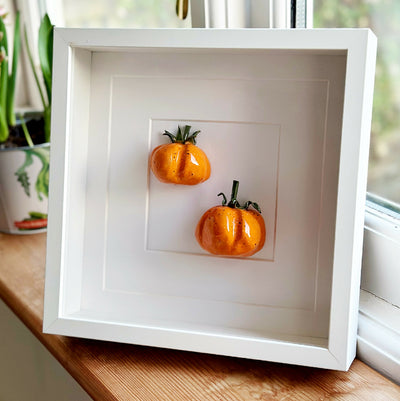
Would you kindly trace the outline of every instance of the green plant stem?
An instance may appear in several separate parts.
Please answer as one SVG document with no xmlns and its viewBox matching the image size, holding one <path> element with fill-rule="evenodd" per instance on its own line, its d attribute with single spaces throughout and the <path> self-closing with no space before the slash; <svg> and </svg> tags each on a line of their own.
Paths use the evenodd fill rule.
<svg viewBox="0 0 400 401">
<path fill-rule="evenodd" d="M 0 112 L 0 143 L 6 142 L 9 136 L 9 131 L 6 119 L 5 114 Z"/>
<path fill-rule="evenodd" d="M 7 75 L 8 63 L 5 58 L 0 64 L 0 143 L 7 141 L 9 134 L 9 129 L 7 124 L 6 105 L 6 97 L 8 76 Z M 4 48 L 0 50 L 1 52 Z"/>
<path fill-rule="evenodd" d="M 13 53 L 11 71 L 11 73 L 8 78 L 8 82 L 6 102 L 6 107 L 7 121 L 9 126 L 16 126 L 16 118 L 14 110 L 15 89 L 16 85 L 17 73 L 17 69 L 20 51 L 21 46 L 20 31 L 20 15 L 17 11 L 15 22 L 14 36 Z"/>
<path fill-rule="evenodd" d="M 29 147 L 34 147 L 34 144 L 29 133 L 27 126 L 24 120 L 22 115 L 19 115 L 20 121 L 21 119 L 21 124 L 24 134 L 24 135 Z"/>
<path fill-rule="evenodd" d="M 8 77 L 8 65 L 7 54 L 5 58 L 0 65 L 1 66 L 0 71 L 0 112 L 1 112 L 6 116 L 7 97 Z M 1 48 L 0 51 L 5 51 L 4 48 Z"/>
<path fill-rule="evenodd" d="M 44 108 L 44 128 L 45 142 L 50 142 L 51 128 L 51 109 L 50 105 Z"/>
<path fill-rule="evenodd" d="M 35 67 L 32 55 L 29 44 L 27 35 L 26 28 L 24 28 L 24 37 L 26 45 L 28 56 L 33 74 L 34 74 L 35 81 L 39 91 L 40 96 L 44 109 L 48 108 L 49 106 L 46 102 L 44 96 L 40 83 Z"/>
</svg>

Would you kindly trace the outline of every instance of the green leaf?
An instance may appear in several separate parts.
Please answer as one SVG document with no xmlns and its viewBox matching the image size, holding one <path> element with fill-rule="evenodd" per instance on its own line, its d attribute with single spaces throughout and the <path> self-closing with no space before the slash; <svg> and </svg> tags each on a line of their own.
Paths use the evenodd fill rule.
<svg viewBox="0 0 400 401">
<path fill-rule="evenodd" d="M 259 206 L 256 202 L 248 201 L 247 201 L 243 207 L 243 209 L 247 210 L 250 206 L 253 206 L 254 209 L 260 213 L 261 213 L 261 210 Z"/>
<path fill-rule="evenodd" d="M 7 121 L 9 126 L 16 126 L 16 119 L 14 111 L 14 105 L 15 91 L 17 75 L 17 69 L 20 51 L 21 46 L 20 27 L 20 16 L 19 12 L 17 12 L 15 21 L 14 38 L 13 53 L 11 73 L 8 78 L 8 83 L 6 101 L 6 105 Z"/>
<path fill-rule="evenodd" d="M 3 21 L 4 20 L 0 18 L 0 31 L 2 34 L 3 35 L 0 41 L 0 48 L 3 47 L 4 47 L 6 55 L 8 55 L 8 43 L 6 27 Z"/>
<path fill-rule="evenodd" d="M 192 134 L 190 134 L 190 132 L 191 126 L 187 125 L 186 124 L 182 132 L 181 126 L 178 126 L 178 129 L 176 135 L 171 134 L 167 131 L 165 131 L 163 135 L 168 135 L 170 138 L 172 143 L 183 143 L 190 142 L 195 145 L 196 143 L 196 139 L 197 135 L 202 131 L 196 131 Z"/>
<path fill-rule="evenodd" d="M 3 113 L 0 109 L 0 143 L 7 141 L 7 140 L 9 136 L 9 130 L 6 119 L 5 113 Z"/>
<path fill-rule="evenodd" d="M 191 126 L 185 125 L 184 130 L 183 138 L 183 142 L 186 142 L 189 136 L 189 131 L 190 133 Z"/>
<path fill-rule="evenodd" d="M 189 138 L 188 139 L 192 144 L 196 145 L 197 141 L 196 139 L 197 135 L 202 131 L 198 130 L 191 134 Z"/>
<path fill-rule="evenodd" d="M 48 97 L 49 104 L 51 101 L 52 73 L 53 49 L 53 26 L 47 13 L 43 18 L 41 22 L 39 30 L 38 45 L 39 57 L 44 80 Z"/>
<path fill-rule="evenodd" d="M 176 137 L 172 134 L 169 132 L 165 130 L 166 131 L 162 134 L 168 136 L 170 138 L 171 142 L 171 143 L 175 143 L 176 141 Z"/>
<path fill-rule="evenodd" d="M 176 142 L 181 142 L 183 141 L 182 132 L 180 126 L 178 126 L 178 131 L 176 135 Z"/>
<path fill-rule="evenodd" d="M 43 76 L 45 84 L 48 100 L 49 104 L 51 103 L 52 93 L 52 74 L 53 52 L 53 25 L 48 32 L 47 49 L 47 54 L 48 62 L 50 70 L 48 71 L 43 71 Z"/>
<path fill-rule="evenodd" d="M 6 116 L 7 95 L 8 77 L 8 62 L 7 57 L 1 62 L 0 79 L 0 111 Z M 2 52 L 4 51 L 4 47 L 1 47 L 0 50 Z"/>
<path fill-rule="evenodd" d="M 9 135 L 9 129 L 7 124 L 6 107 L 7 92 L 8 76 L 8 63 L 5 58 L 0 64 L 0 143 L 4 142 L 8 139 Z M 0 50 L 1 52 L 1 47 Z"/>
<path fill-rule="evenodd" d="M 9 135 L 9 131 L 7 123 L 7 116 L 6 112 L 7 96 L 8 72 L 8 44 L 6 28 L 4 22 L 0 17 L 0 30 L 1 34 L 0 45 L 0 52 L 4 53 L 5 57 L 0 64 L 0 143 L 4 142 L 8 139 Z"/>
</svg>

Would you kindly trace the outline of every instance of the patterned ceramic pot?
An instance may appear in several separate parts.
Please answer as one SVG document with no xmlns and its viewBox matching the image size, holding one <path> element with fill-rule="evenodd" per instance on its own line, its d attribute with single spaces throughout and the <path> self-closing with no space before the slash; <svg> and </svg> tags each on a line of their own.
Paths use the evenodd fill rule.
<svg viewBox="0 0 400 401">
<path fill-rule="evenodd" d="M 47 225 L 48 192 L 49 172 L 49 158 L 50 144 L 46 143 L 32 147 L 6 148 L 0 150 L 0 232 L 19 234 L 30 234 L 46 231 Z"/>
</svg>

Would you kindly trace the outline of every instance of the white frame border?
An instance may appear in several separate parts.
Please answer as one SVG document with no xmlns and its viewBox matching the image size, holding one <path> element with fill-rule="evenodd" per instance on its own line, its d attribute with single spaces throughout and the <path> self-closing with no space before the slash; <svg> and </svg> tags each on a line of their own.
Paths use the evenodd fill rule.
<svg viewBox="0 0 400 401">
<path fill-rule="evenodd" d="M 130 343 L 134 332 L 136 344 L 148 345 L 235 356 L 342 370 L 347 370 L 355 357 L 361 261 L 370 129 L 376 49 L 376 38 L 370 30 L 216 30 L 168 30 L 167 36 L 164 30 L 136 30 L 134 35 L 124 30 L 112 30 L 56 29 L 54 37 L 54 67 L 60 79 L 54 81 L 52 131 L 59 135 L 53 135 L 49 214 L 44 321 L 44 332 Z M 328 348 L 276 340 L 252 340 L 234 337 L 156 328 L 131 326 L 62 316 L 62 282 L 64 267 L 65 240 L 68 227 L 65 223 L 68 204 L 68 179 L 65 164 L 68 158 L 64 150 L 68 149 L 69 115 L 71 104 L 71 66 L 76 48 L 89 49 L 127 49 L 131 47 L 148 47 L 260 49 L 340 50 L 347 52 L 347 63 L 338 191 L 329 337 Z"/>
</svg>

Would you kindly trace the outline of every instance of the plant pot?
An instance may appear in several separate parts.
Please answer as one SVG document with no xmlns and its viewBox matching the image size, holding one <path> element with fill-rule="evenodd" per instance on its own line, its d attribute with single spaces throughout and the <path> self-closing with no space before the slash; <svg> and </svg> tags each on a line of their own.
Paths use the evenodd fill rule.
<svg viewBox="0 0 400 401">
<path fill-rule="evenodd" d="M 47 225 L 48 191 L 49 159 L 50 144 L 47 143 L 31 147 L 5 148 L 0 150 L 0 232 L 19 234 L 27 234 L 38 233 L 46 231 Z"/>
</svg>

